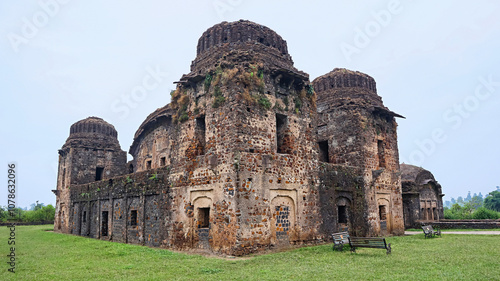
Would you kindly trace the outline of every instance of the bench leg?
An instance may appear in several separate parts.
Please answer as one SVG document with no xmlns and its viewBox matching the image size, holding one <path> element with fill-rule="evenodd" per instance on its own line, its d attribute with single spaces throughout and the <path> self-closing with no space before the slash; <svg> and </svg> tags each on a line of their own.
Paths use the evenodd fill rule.
<svg viewBox="0 0 500 281">
<path fill-rule="evenodd" d="M 334 252 L 335 250 L 339 251 L 343 251 L 344 245 L 344 243 L 339 243 L 341 244 L 334 244 L 333 247 Z"/>
<path fill-rule="evenodd" d="M 385 254 L 391 254 L 391 243 L 388 243 L 387 248 L 387 253 Z"/>
</svg>

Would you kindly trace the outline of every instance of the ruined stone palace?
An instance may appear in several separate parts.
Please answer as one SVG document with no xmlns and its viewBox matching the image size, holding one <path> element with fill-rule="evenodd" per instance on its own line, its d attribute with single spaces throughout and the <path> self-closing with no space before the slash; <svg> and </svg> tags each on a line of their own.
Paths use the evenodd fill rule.
<svg viewBox="0 0 500 281">
<path fill-rule="evenodd" d="M 420 167 L 406 164 L 400 164 L 402 183 L 402 190 L 404 213 L 404 220 L 405 228 L 419 228 L 422 223 L 426 224 L 444 219 L 443 200 L 442 186 L 436 181 L 432 173 Z"/>
<path fill-rule="evenodd" d="M 181 77 L 171 95 L 171 102 L 150 114 L 138 128 L 129 151 L 134 160 L 127 162 L 126 152 L 121 150 L 114 127 L 100 118 L 90 117 L 71 125 L 69 137 L 59 153 L 55 231 L 106 240 L 182 250 L 196 248 L 232 255 L 242 255 L 277 246 L 328 241 L 331 233 L 347 228 L 355 236 L 400 235 L 404 233 L 403 204 L 395 117 L 402 117 L 386 108 L 377 92 L 375 80 L 366 74 L 345 69 L 335 69 L 311 82 L 307 74 L 295 68 L 285 40 L 269 28 L 249 21 L 222 22 L 208 29 L 198 41 L 197 55 L 191 65 L 191 72 Z"/>
</svg>

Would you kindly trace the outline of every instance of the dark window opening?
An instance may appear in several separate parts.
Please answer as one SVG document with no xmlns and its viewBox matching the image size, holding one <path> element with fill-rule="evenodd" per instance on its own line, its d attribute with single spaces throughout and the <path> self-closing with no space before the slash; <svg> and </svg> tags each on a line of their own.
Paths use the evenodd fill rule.
<svg viewBox="0 0 500 281">
<path fill-rule="evenodd" d="M 386 206 L 384 205 L 380 205 L 379 208 L 379 212 L 380 220 L 383 221 L 387 219 L 386 216 Z"/>
<path fill-rule="evenodd" d="M 197 150 L 196 156 L 197 155 L 203 155 L 205 154 L 206 134 L 206 129 L 205 116 L 203 115 L 197 118 L 196 119 L 196 123 L 195 134 L 198 141 Z"/>
<path fill-rule="evenodd" d="M 108 236 L 108 211 L 104 211 L 102 212 L 101 229 L 101 236 Z"/>
<path fill-rule="evenodd" d="M 254 149 L 249 149 L 250 154 L 251 153 L 254 153 Z"/>
<path fill-rule="evenodd" d="M 146 169 L 151 169 L 152 167 L 152 161 L 150 160 L 149 159 L 146 163 Z"/>
<path fill-rule="evenodd" d="M 277 153 L 287 153 L 286 134 L 285 136 L 288 123 L 287 116 L 279 114 L 276 114 L 276 129 L 277 149 Z"/>
<path fill-rule="evenodd" d="M 378 153 L 379 167 L 381 168 L 386 167 L 385 158 L 384 144 L 382 140 L 378 140 L 377 145 L 378 149 Z"/>
<path fill-rule="evenodd" d="M 129 173 L 133 173 L 134 171 L 133 165 L 131 163 L 129 166 Z"/>
<path fill-rule="evenodd" d="M 209 226 L 210 208 L 198 208 L 198 214 L 199 228 L 208 228 Z"/>
<path fill-rule="evenodd" d="M 97 181 L 102 180 L 103 176 L 103 174 L 104 168 L 102 167 L 98 167 L 96 168 L 96 172 L 95 181 Z"/>
<path fill-rule="evenodd" d="M 65 186 L 65 180 L 66 172 L 66 168 L 63 169 L 62 178 L 62 184 L 61 188 L 62 190 Z"/>
<path fill-rule="evenodd" d="M 279 81 L 279 86 L 286 89 L 290 87 L 293 81 L 293 78 L 290 76 L 283 76 Z"/>
<path fill-rule="evenodd" d="M 86 211 L 83 211 L 82 222 L 85 223 L 86 223 Z"/>
<path fill-rule="evenodd" d="M 160 162 L 160 166 L 165 166 L 166 164 L 166 157 L 161 157 Z"/>
<path fill-rule="evenodd" d="M 319 146 L 319 155 L 320 159 L 318 159 L 322 162 L 329 162 L 328 145 L 328 141 L 320 141 L 322 142 L 318 142 Z"/>
<path fill-rule="evenodd" d="M 130 225 L 133 226 L 137 226 L 137 210 L 131 210 L 130 221 Z"/>
<path fill-rule="evenodd" d="M 347 217 L 346 206 L 338 206 L 338 222 L 343 224 L 347 223 Z"/>
</svg>

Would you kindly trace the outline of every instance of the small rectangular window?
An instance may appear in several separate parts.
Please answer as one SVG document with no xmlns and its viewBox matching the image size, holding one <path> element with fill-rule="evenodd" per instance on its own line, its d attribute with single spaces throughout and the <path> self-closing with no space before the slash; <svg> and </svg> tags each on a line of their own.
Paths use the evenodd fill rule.
<svg viewBox="0 0 500 281">
<path fill-rule="evenodd" d="M 196 118 L 196 125 L 195 132 L 196 138 L 198 142 L 197 148 L 196 155 L 203 155 L 205 154 L 206 136 L 206 131 L 205 114 L 201 116 Z"/>
<path fill-rule="evenodd" d="M 285 135 L 286 137 L 286 131 L 288 122 L 287 118 L 288 119 L 286 115 L 278 114 L 276 114 L 276 131 L 277 149 L 277 153 L 288 153 L 287 145 Z"/>
<path fill-rule="evenodd" d="M 322 142 L 318 142 L 319 148 L 319 155 L 320 159 L 318 159 L 322 162 L 325 162 L 329 163 L 328 145 L 328 141 L 320 141 Z"/>
<path fill-rule="evenodd" d="M 101 236 L 108 236 L 108 211 L 104 211 L 102 212 L 101 225 Z"/>
<path fill-rule="evenodd" d="M 205 228 L 209 227 L 210 208 L 198 208 L 198 215 L 199 227 L 201 228 Z"/>
<path fill-rule="evenodd" d="M 341 223 L 347 223 L 347 217 L 346 206 L 338 206 L 338 222 Z"/>
<path fill-rule="evenodd" d="M 380 219 L 381 221 L 385 221 L 386 219 L 386 206 L 384 205 L 380 205 L 379 207 L 379 211 Z"/>
<path fill-rule="evenodd" d="M 148 170 L 152 168 L 152 161 L 150 160 L 149 159 L 146 163 L 146 169 L 148 169 Z"/>
<path fill-rule="evenodd" d="M 83 211 L 82 222 L 85 223 L 86 223 L 86 211 Z"/>
<path fill-rule="evenodd" d="M 62 183 L 61 188 L 62 190 L 65 186 L 66 169 L 67 168 L 64 168 L 63 170 L 62 179 Z"/>
<path fill-rule="evenodd" d="M 130 221 L 130 225 L 133 226 L 137 226 L 137 210 L 131 210 Z"/>
<path fill-rule="evenodd" d="M 102 167 L 96 167 L 96 172 L 95 181 L 99 181 L 103 179 L 103 174 L 104 168 Z"/>
<path fill-rule="evenodd" d="M 385 153 L 384 144 L 382 140 L 378 140 L 377 144 L 378 152 L 379 167 L 382 168 L 386 167 L 385 158 Z"/>
<path fill-rule="evenodd" d="M 166 165 L 166 157 L 161 157 L 160 162 L 160 166 L 162 166 L 162 167 Z"/>
</svg>

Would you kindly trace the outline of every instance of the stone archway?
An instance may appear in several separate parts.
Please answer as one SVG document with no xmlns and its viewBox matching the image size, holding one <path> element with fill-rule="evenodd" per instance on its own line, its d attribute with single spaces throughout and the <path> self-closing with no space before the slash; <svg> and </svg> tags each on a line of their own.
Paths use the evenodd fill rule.
<svg viewBox="0 0 500 281">
<path fill-rule="evenodd" d="M 210 249 L 210 231 L 211 221 L 210 217 L 213 210 L 211 210 L 212 203 L 212 199 L 207 196 L 200 196 L 193 200 L 192 204 L 194 209 L 193 224 L 194 229 L 199 242 L 199 247 L 205 249 Z"/>
<path fill-rule="evenodd" d="M 391 217 L 391 211 L 390 200 L 386 198 L 380 198 L 377 200 L 377 204 L 379 223 L 380 235 L 384 236 L 389 234 L 391 231 L 392 227 L 391 222 L 392 224 Z"/>
<path fill-rule="evenodd" d="M 337 222 L 337 231 L 341 231 L 348 230 L 352 229 L 351 220 L 352 222 L 351 213 L 352 215 L 351 208 L 351 201 L 348 197 L 339 196 L 337 198 L 335 206 L 336 206 Z"/>
</svg>

